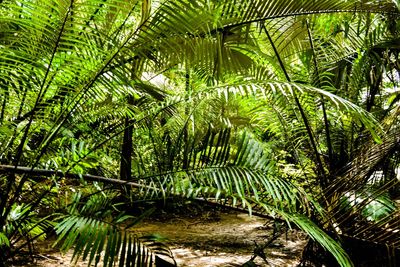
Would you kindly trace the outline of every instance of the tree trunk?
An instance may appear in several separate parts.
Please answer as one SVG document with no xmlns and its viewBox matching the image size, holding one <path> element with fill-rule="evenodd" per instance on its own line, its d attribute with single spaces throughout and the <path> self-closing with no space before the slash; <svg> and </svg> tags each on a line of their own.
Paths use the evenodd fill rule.
<svg viewBox="0 0 400 267">
<path fill-rule="evenodd" d="M 133 131 L 133 127 L 130 122 L 132 122 L 130 118 L 125 118 L 124 132 L 122 146 L 121 151 L 120 174 L 120 179 L 123 180 L 128 181 L 131 179 L 132 175 L 132 161 L 133 143 L 132 139 Z M 132 105 L 133 103 L 134 105 L 134 100 L 133 96 L 128 96 L 128 104 Z"/>
</svg>

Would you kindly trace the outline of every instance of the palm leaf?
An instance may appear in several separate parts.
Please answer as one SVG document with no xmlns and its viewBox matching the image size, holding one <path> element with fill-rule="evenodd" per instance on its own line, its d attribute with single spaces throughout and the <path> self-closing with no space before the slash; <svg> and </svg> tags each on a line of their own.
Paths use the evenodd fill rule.
<svg viewBox="0 0 400 267">
<path fill-rule="evenodd" d="M 237 137 L 237 144 L 233 145 L 231 141 L 227 142 L 222 140 L 233 138 L 226 134 L 224 129 L 215 134 L 209 133 L 202 142 L 204 146 L 190 160 L 189 168 L 165 173 L 157 173 L 153 175 L 136 178 L 142 188 L 137 192 L 143 199 L 164 198 L 180 196 L 187 198 L 199 198 L 221 203 L 235 207 L 247 208 L 250 213 L 254 210 L 261 213 L 265 213 L 282 218 L 295 223 L 334 255 L 342 266 L 351 266 L 350 262 L 344 251 L 320 229 L 302 214 L 310 214 L 316 209 L 323 218 L 324 213 L 317 203 L 306 193 L 288 181 L 274 176 L 274 164 L 269 155 L 265 153 L 263 146 L 250 135 L 245 133 Z"/>
<path fill-rule="evenodd" d="M 73 256 L 71 260 L 76 262 L 80 259 L 84 260 L 88 260 L 88 265 L 92 264 L 96 265 L 102 262 L 103 266 L 113 266 L 118 263 L 121 266 L 154 266 L 155 258 L 156 255 L 163 255 L 173 259 L 172 254 L 166 245 L 151 237 L 138 237 L 127 228 L 122 227 L 121 223 L 125 223 L 134 217 L 121 213 L 110 221 L 113 204 L 109 195 L 96 194 L 92 194 L 87 201 L 82 206 L 80 194 L 75 196 L 70 209 L 70 214 L 65 216 L 55 227 L 58 238 L 54 245 L 61 244 L 61 251 L 67 251 L 74 247 Z"/>
</svg>

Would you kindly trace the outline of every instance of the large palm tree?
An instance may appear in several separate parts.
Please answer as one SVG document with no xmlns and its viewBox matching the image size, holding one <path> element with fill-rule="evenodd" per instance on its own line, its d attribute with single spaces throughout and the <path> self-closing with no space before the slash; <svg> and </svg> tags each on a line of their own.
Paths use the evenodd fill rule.
<svg viewBox="0 0 400 267">
<path fill-rule="evenodd" d="M 291 100 L 298 106 L 297 110 L 280 106 L 261 106 L 256 110 L 255 118 L 275 139 L 283 137 L 285 146 L 298 168 L 308 171 L 303 173 L 314 179 L 306 185 L 315 193 L 320 193 L 321 204 L 325 206 L 329 213 L 330 219 L 321 222 L 328 225 L 354 247 L 347 250 L 355 255 L 353 259 L 362 264 L 356 247 L 373 248 L 377 249 L 381 244 L 380 253 L 388 246 L 396 251 L 399 238 L 397 230 L 399 209 L 397 204 L 399 187 L 398 176 L 398 145 L 397 130 L 398 94 L 396 90 L 398 82 L 398 48 L 395 44 L 398 37 L 396 16 L 392 14 L 344 14 L 333 16 L 321 16 L 317 18 L 291 19 L 282 18 L 283 23 L 301 24 L 304 26 L 282 28 L 278 25 L 275 36 L 267 37 L 269 43 L 284 44 L 282 52 L 277 44 L 274 50 L 279 61 L 279 66 L 288 81 L 292 79 L 343 97 L 374 115 L 375 123 L 360 122 L 357 116 L 348 117 L 345 111 L 332 110 L 332 106 L 323 95 L 317 98 L 303 94 Z M 285 40 L 295 33 L 299 53 L 286 55 L 287 61 L 280 59 L 286 48 Z M 389 265 L 396 260 L 386 255 Z M 301 129 L 306 132 L 307 138 L 301 138 Z M 313 162 L 313 169 L 308 168 L 310 158 Z M 382 264 L 382 259 L 374 264 Z M 394 254 L 398 256 L 398 250 Z"/>
<path fill-rule="evenodd" d="M 344 118 L 359 122 L 350 138 L 357 137 L 360 144 L 370 135 L 386 144 L 395 144 L 397 140 L 379 137 L 383 133 L 372 114 L 378 81 L 372 81 L 366 109 L 356 96 L 363 96 L 363 87 L 344 93 L 334 90 L 353 82 L 365 72 L 358 60 L 350 82 L 337 78 L 346 74 L 346 62 L 368 56 L 358 51 L 385 44 L 387 32 L 394 41 L 394 34 L 375 23 L 362 31 L 364 35 L 352 32 L 354 20 L 348 19 L 342 34 L 322 32 L 321 25 L 331 13 L 368 14 L 375 11 L 397 19 L 398 9 L 390 2 L 373 3 L 361 1 L 235 1 L 49 1 L 3 1 L 0 7 L 0 34 L 1 144 L 0 245 L 5 252 L 0 264 L 15 251 L 19 233 L 9 225 L 20 227 L 29 219 L 34 226 L 48 227 L 48 221 L 34 218 L 37 209 L 63 176 L 135 187 L 134 196 L 148 199 L 174 195 L 207 199 L 268 213 L 293 222 L 332 253 L 342 266 L 352 265 L 347 255 L 330 236 L 321 230 L 351 234 L 342 227 L 345 222 L 338 217 L 339 200 L 354 192 L 348 188 L 338 191 L 337 186 L 345 179 L 335 162 L 335 157 L 341 147 L 337 145 L 339 127 L 333 123 Z M 104 262 L 112 264 L 117 253 L 122 263 L 129 257 L 135 264 L 139 258 L 151 265 L 150 257 L 137 256 L 142 247 L 135 238 L 125 237 L 114 224 L 124 220 L 110 221 L 98 232 L 93 232 L 94 226 L 111 219 L 104 214 L 84 213 L 89 209 L 76 197 L 79 208 L 67 210 L 71 213 L 57 227 L 61 237 L 67 237 L 63 248 L 70 248 L 76 241 L 76 255 L 99 261 L 101 257 L 95 257 L 104 247 L 90 244 L 105 244 Z M 313 168 L 300 168 L 316 182 L 304 190 L 297 190 L 298 182 L 279 176 L 269 145 L 264 144 L 228 111 L 223 111 L 240 95 L 252 96 L 257 103 L 263 103 L 266 114 L 275 114 L 276 122 L 267 130 L 288 140 L 279 144 L 292 152 L 299 166 L 309 161 Z M 99 164 L 92 161 L 108 154 L 116 156 L 119 152 L 111 148 L 105 154 L 103 148 L 123 135 L 121 177 L 130 181 L 83 174 L 95 171 L 99 174 Z M 156 77 L 165 82 L 166 86 L 158 86 L 147 77 Z M 360 212 L 369 200 L 351 208 Z M 360 183 L 366 180 L 364 173 L 356 171 Z M 366 16 L 365 20 L 383 21 L 377 16 Z M 15 210 L 20 211 L 21 216 L 10 218 Z M 322 129 L 316 122 L 319 117 L 324 121 Z M 395 186 L 392 179 L 383 188 Z M 386 225 L 387 221 L 378 220 L 378 226 Z M 81 141 L 80 150 L 76 149 L 77 138 Z M 356 157 L 356 149 L 347 162 Z M 36 238 L 27 234 L 27 241 Z M 396 125 L 393 116 L 390 125 Z M 359 25 L 365 22 L 360 16 Z M 212 111 L 205 115 L 204 109 Z"/>
</svg>

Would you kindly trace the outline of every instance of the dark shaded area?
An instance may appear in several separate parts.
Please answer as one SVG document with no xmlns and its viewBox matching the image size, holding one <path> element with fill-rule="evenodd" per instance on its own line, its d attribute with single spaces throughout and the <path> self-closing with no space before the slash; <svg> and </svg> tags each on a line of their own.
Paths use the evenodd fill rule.
<svg viewBox="0 0 400 267">
<path fill-rule="evenodd" d="M 355 267 L 395 267 L 400 266 L 400 249 L 395 249 L 375 243 L 368 242 L 363 240 L 347 237 L 342 237 L 342 246 L 349 255 L 353 262 Z M 334 258 L 318 244 L 311 240 L 310 239 L 303 253 L 303 257 L 301 262 L 297 267 L 337 267 L 339 266 Z"/>
</svg>

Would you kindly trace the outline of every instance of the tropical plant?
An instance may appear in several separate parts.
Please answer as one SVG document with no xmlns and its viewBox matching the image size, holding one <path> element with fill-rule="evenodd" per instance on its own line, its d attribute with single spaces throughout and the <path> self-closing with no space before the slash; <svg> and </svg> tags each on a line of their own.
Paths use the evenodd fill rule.
<svg viewBox="0 0 400 267">
<path fill-rule="evenodd" d="M 102 263 L 106 266 L 112 266 L 117 259 L 120 266 L 152 266 L 156 261 L 155 255 L 163 255 L 173 260 L 172 253 L 162 242 L 158 242 L 159 237 L 155 236 L 138 237 L 128 230 L 140 221 L 144 216 L 136 218 L 122 211 L 117 207 L 123 204 L 115 201 L 115 190 L 108 194 L 106 190 L 96 191 L 92 192 L 86 192 L 86 200 L 83 199 L 82 192 L 74 193 L 66 215 L 62 215 L 62 219 L 55 228 L 58 238 L 55 244 L 62 242 L 61 251 L 67 251 L 73 247 L 74 251 L 72 259 L 76 261 L 81 257 L 88 260 L 88 265 Z"/>
<path fill-rule="evenodd" d="M 372 247 L 381 244 L 381 251 L 387 246 L 397 250 L 399 237 L 395 226 L 398 219 L 399 208 L 395 203 L 399 190 L 397 157 L 398 151 L 397 120 L 398 104 L 392 102 L 396 97 L 390 95 L 397 90 L 398 79 L 394 76 L 398 74 L 397 62 L 397 47 L 392 46 L 393 40 L 397 40 L 397 23 L 392 14 L 353 15 L 331 16 L 303 20 L 303 36 L 298 32 L 299 41 L 308 44 L 299 47 L 304 51 L 287 57 L 291 59 L 300 57 L 299 61 L 290 61 L 290 65 L 279 59 L 280 67 L 289 81 L 290 74 L 302 82 L 321 88 L 338 96 L 342 96 L 373 114 L 376 120 L 369 125 L 375 125 L 375 130 L 355 116 L 346 114 L 349 109 L 333 110 L 325 95 L 321 95 L 319 100 L 309 98 L 303 94 L 299 98 L 301 107 L 293 112 L 292 107 L 285 108 L 281 106 L 265 107 L 260 106 L 254 115 L 257 122 L 263 121 L 265 129 L 276 137 L 285 136 L 286 151 L 291 151 L 291 156 L 300 169 L 304 170 L 310 159 L 314 162 L 313 170 L 308 172 L 308 177 L 315 177 L 315 182 L 308 181 L 306 185 L 312 192 L 320 194 L 321 203 L 330 214 L 328 222 L 323 220 L 323 224 L 330 225 L 331 231 L 354 243 L 365 243 Z M 291 28 L 287 29 L 269 40 L 271 44 L 284 42 L 292 32 Z M 296 113 L 300 121 L 300 128 L 293 124 Z M 307 138 L 302 138 L 298 131 L 302 129 L 306 130 Z M 376 206 L 386 207 L 378 212 L 372 212 Z M 387 255 L 388 266 L 396 260 Z M 275 48 L 278 60 L 283 52 Z M 357 264 L 362 264 L 362 259 L 354 257 Z M 351 253 L 358 249 L 347 248 Z M 383 127 L 379 131 L 379 120 Z M 329 29 L 320 30 L 328 25 Z M 380 236 L 376 232 L 385 233 Z M 368 127 L 370 132 L 365 132 Z"/>
<path fill-rule="evenodd" d="M 152 264 L 151 244 L 135 238 L 117 224 L 135 219 L 126 217 L 104 193 L 110 185 L 121 187 L 106 195 L 123 194 L 126 200 L 164 198 L 172 196 L 203 199 L 266 213 L 294 223 L 330 252 L 342 266 L 352 266 L 350 259 L 336 241 L 342 235 L 379 242 L 398 248 L 395 194 L 399 184 L 395 176 L 398 165 L 398 140 L 397 136 L 398 92 L 385 89 L 398 83 L 397 19 L 399 12 L 394 2 L 346 1 L 202 1 L 170 0 L 160 1 L 88 0 L 84 1 L 10 0 L 0 4 L 0 88 L 1 92 L 0 135 L 0 249 L 7 252 L 0 256 L 0 266 L 16 252 L 15 247 L 23 235 L 33 240 L 43 232 L 30 236 L 29 232 L 8 231 L 12 210 L 24 210 L 11 224 L 22 228 L 38 211 L 43 212 L 43 204 L 65 184 L 73 186 L 72 178 L 90 189 L 87 181 L 103 182 L 95 196 L 73 200 L 70 207 L 57 211 L 69 214 L 60 221 L 60 217 L 46 218 L 58 222 L 56 227 L 65 250 L 76 244 L 75 257 L 81 256 L 97 263 L 101 260 L 100 253 L 104 247 L 103 263 L 111 266 L 118 257 L 121 267 L 130 256 L 133 264 Z M 384 167 L 383 178 L 370 186 L 370 176 Z M 381 215 L 373 212 L 377 204 L 388 208 Z M 381 240 L 372 233 L 377 228 L 385 233 Z M 367 231 L 348 227 L 365 223 Z M 111 211 L 118 213 L 114 221 L 110 216 Z M 352 201 L 355 196 L 362 196 L 358 202 Z M 117 148 L 122 140 L 121 152 Z"/>
</svg>

